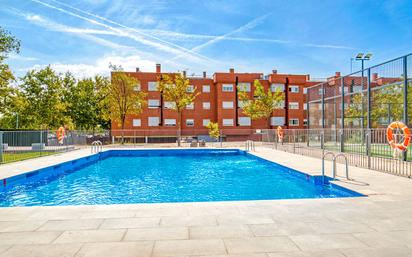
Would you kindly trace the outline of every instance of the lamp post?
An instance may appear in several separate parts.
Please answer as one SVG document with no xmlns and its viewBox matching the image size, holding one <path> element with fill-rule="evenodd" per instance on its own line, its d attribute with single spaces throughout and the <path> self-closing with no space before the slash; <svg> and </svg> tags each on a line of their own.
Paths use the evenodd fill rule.
<svg viewBox="0 0 412 257">
<path fill-rule="evenodd" d="M 361 109 L 361 121 L 362 125 L 361 126 L 363 130 L 364 128 L 364 110 L 363 99 L 364 93 L 363 95 L 364 85 L 364 62 L 370 60 L 372 56 L 372 54 L 371 53 L 367 53 L 365 56 L 363 53 L 358 53 L 355 58 L 355 60 L 360 61 L 361 61 L 361 88 L 362 86 L 361 93 L 362 98 Z"/>
</svg>

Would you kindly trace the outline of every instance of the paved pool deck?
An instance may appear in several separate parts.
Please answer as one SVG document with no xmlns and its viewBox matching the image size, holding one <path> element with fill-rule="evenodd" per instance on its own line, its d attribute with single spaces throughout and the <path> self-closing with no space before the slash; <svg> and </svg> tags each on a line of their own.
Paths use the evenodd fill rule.
<svg viewBox="0 0 412 257">
<path fill-rule="evenodd" d="M 350 167 L 351 181 L 341 181 L 336 183 L 368 195 L 368 197 L 323 199 L 309 199 L 189 203 L 110 205 L 0 208 L 0 256 L 26 257 L 71 256 L 81 257 L 96 256 L 148 257 L 165 256 L 187 257 L 192 256 L 224 257 L 222 256 L 251 257 L 309 256 L 348 257 L 373 256 L 392 257 L 412 256 L 412 180 L 378 172 L 354 167 Z M 320 174 L 321 160 L 257 146 L 255 154 L 262 157 L 310 174 Z M 79 150 L 72 152 L 15 163 L 0 166 L 0 174 L 16 174 L 88 155 L 91 150 Z M 342 175 L 343 167 L 338 165 L 338 173 Z M 332 163 L 327 162 L 328 173 Z"/>
</svg>

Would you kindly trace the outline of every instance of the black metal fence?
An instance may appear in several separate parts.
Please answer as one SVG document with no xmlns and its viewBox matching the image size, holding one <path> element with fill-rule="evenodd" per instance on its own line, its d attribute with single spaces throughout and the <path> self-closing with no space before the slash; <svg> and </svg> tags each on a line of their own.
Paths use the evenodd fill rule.
<svg viewBox="0 0 412 257">
<path fill-rule="evenodd" d="M 0 164 L 5 163 L 33 158 L 37 157 L 50 155 L 62 152 L 65 152 L 77 149 L 81 146 L 87 145 L 87 141 L 88 133 L 84 133 L 76 131 L 66 131 L 63 140 L 59 142 L 55 131 L 0 131 Z"/>
<path fill-rule="evenodd" d="M 343 152 L 347 157 L 350 165 L 376 170 L 407 177 L 412 177 L 412 146 L 409 146 L 406 152 L 400 152 L 391 148 L 386 139 L 386 130 L 381 128 L 374 129 L 319 129 L 297 130 L 284 130 L 284 137 L 280 143 L 276 130 L 264 130 L 264 136 L 262 138 L 262 142 L 275 149 L 302 155 L 320 158 L 322 158 L 324 151 Z"/>
<path fill-rule="evenodd" d="M 308 125 L 310 129 L 319 128 L 328 128 L 332 129 L 349 128 L 369 129 L 385 127 L 393 121 L 402 121 L 408 125 L 412 125 L 412 53 L 381 64 L 341 77 L 334 77 L 330 78 L 325 82 L 308 88 L 307 100 L 308 118 Z"/>
</svg>

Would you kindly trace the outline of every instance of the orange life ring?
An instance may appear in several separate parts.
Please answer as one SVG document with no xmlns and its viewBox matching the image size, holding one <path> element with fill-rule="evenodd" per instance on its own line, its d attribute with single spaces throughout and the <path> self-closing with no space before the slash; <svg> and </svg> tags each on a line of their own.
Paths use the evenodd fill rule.
<svg viewBox="0 0 412 257">
<path fill-rule="evenodd" d="M 284 132 L 283 133 L 283 128 L 280 126 L 278 126 L 277 129 L 277 133 L 279 140 L 283 140 Z"/>
<path fill-rule="evenodd" d="M 56 131 L 56 135 L 59 143 L 62 144 L 63 144 L 64 137 L 65 135 L 65 131 L 64 127 L 58 127 L 60 128 Z"/>
<path fill-rule="evenodd" d="M 404 151 L 406 150 L 410 143 L 411 139 L 411 134 L 410 130 L 403 122 L 397 121 L 396 122 L 392 122 L 387 128 L 386 132 L 386 136 L 389 144 L 393 149 L 398 149 Z M 395 142 L 393 132 L 396 129 L 400 129 L 402 130 L 404 134 L 404 138 L 403 142 L 397 143 Z"/>
</svg>

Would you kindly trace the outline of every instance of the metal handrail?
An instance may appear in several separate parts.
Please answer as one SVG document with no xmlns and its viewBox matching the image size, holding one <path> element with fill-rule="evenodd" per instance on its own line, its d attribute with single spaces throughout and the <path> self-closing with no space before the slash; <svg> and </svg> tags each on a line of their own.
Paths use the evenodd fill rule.
<svg viewBox="0 0 412 257">
<path fill-rule="evenodd" d="M 325 166 L 324 161 L 325 163 L 325 158 L 327 155 L 331 155 L 332 157 L 332 178 L 335 179 L 336 179 L 336 173 L 337 175 L 336 169 L 337 171 L 336 165 L 336 161 L 338 157 L 344 157 L 345 163 L 345 171 L 346 179 L 350 181 L 349 174 L 348 161 L 347 156 L 343 153 L 338 153 L 336 154 L 332 152 L 328 151 L 329 152 L 325 152 L 322 157 L 322 184 L 324 184 L 325 176 Z"/>
<path fill-rule="evenodd" d="M 322 184 L 326 183 L 325 182 L 325 157 L 328 155 L 332 155 L 332 162 L 335 156 L 336 155 L 332 152 L 328 151 L 326 152 L 322 155 Z"/>
<path fill-rule="evenodd" d="M 102 151 L 103 147 L 103 145 L 101 141 L 97 140 L 98 141 L 93 141 L 91 145 L 91 153 L 95 153 L 94 152 L 98 153 Z"/>
<path fill-rule="evenodd" d="M 247 140 L 245 143 L 245 150 L 247 151 L 251 151 L 249 150 L 255 151 L 255 144 L 253 140 Z"/>
<path fill-rule="evenodd" d="M 332 162 L 333 162 L 333 169 L 332 171 L 333 177 L 335 180 L 337 172 L 336 171 L 336 159 L 339 157 L 344 157 L 345 163 L 345 171 L 346 179 L 349 180 L 350 180 L 349 177 L 348 164 L 348 160 L 346 155 L 342 153 L 337 153 L 339 154 L 334 155 Z"/>
</svg>

